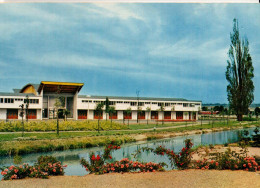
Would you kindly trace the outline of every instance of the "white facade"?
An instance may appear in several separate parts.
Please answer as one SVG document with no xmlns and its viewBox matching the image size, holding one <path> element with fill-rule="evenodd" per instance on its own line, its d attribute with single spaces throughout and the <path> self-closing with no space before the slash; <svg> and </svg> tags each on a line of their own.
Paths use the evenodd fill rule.
<svg viewBox="0 0 260 188">
<path fill-rule="evenodd" d="M 108 97 L 110 104 L 110 106 L 114 106 L 117 113 L 117 118 L 115 119 L 123 120 L 124 116 L 123 112 L 130 108 L 132 112 L 131 119 L 133 120 L 137 120 L 137 110 L 139 107 L 139 112 L 143 110 L 144 114 L 143 119 L 152 119 L 151 112 L 157 112 L 158 114 L 158 120 L 166 119 L 164 114 L 168 112 L 167 119 L 172 120 L 197 120 L 198 116 L 198 112 L 201 108 L 201 101 L 192 101 L 176 99 L 158 98 L 145 98 L 135 99 L 132 97 Z M 79 96 L 77 99 L 77 109 L 86 112 L 86 117 L 81 119 L 95 119 L 94 114 L 97 104 L 101 103 L 105 103 L 106 100 L 106 96 Z M 182 118 L 177 118 L 176 112 L 183 112 Z M 163 113 L 160 109 L 163 104 L 164 108 Z M 105 114 L 104 112 L 101 119 L 105 119 Z M 150 112 L 146 109 L 150 107 Z M 139 100 L 139 106 L 137 104 Z"/>
<path fill-rule="evenodd" d="M 52 119 L 56 114 L 54 105 L 58 97 L 63 97 L 64 101 L 64 109 L 67 109 L 71 113 L 67 118 L 78 119 L 89 119 L 91 120 L 100 118 L 102 119 L 106 119 L 106 114 L 103 110 L 103 114 L 99 117 L 95 111 L 97 104 L 106 102 L 106 96 L 83 96 L 78 94 L 83 84 L 77 83 L 51 82 L 43 82 L 40 84 L 28 84 L 20 90 L 17 90 L 13 93 L 0 93 L 0 119 L 4 120 L 9 119 L 21 119 L 20 114 L 22 104 L 26 105 L 25 101 L 28 97 L 30 102 L 29 105 L 29 119 Z M 143 120 L 152 119 L 157 120 L 174 121 L 197 120 L 198 116 L 198 112 L 201 108 L 201 101 L 194 101 L 182 99 L 166 98 L 155 98 L 141 97 L 137 99 L 136 97 L 108 97 L 111 106 L 115 106 L 115 114 L 113 115 L 113 119 L 124 120 L 122 119 Z M 125 111 L 131 108 L 131 113 L 129 116 Z M 164 111 L 160 110 L 162 105 Z M 109 119 L 109 114 L 107 116 Z"/>
</svg>

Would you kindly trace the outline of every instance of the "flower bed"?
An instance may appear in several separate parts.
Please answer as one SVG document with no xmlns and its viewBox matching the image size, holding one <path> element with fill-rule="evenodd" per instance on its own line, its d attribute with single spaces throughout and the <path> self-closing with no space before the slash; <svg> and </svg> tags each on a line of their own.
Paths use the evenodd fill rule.
<svg viewBox="0 0 260 188">
<path fill-rule="evenodd" d="M 96 121 L 89 121 L 85 120 L 87 121 L 60 121 L 59 123 L 59 127 L 60 131 L 93 131 L 98 129 L 98 122 Z M 51 120 L 47 121 L 34 121 L 24 122 L 24 130 L 29 132 L 36 131 L 56 131 L 57 127 L 57 122 L 54 120 Z M 22 131 L 23 129 L 22 122 L 20 121 L 12 121 L 8 122 L 2 121 L 0 123 L 0 131 L 3 132 L 11 132 Z M 100 130 L 114 130 L 127 129 L 127 126 L 116 122 L 104 121 L 100 121 Z"/>
<path fill-rule="evenodd" d="M 64 169 L 66 165 L 61 166 L 61 162 L 56 160 L 56 158 L 49 156 L 40 156 L 37 163 L 36 163 L 32 166 L 29 165 L 24 163 L 23 165 L 15 166 L 13 165 L 9 167 L 0 168 L 2 170 L 1 175 L 3 175 L 3 180 L 22 179 L 27 177 L 32 178 L 41 178 L 45 179 L 49 176 L 65 175 L 64 174 Z"/>
</svg>

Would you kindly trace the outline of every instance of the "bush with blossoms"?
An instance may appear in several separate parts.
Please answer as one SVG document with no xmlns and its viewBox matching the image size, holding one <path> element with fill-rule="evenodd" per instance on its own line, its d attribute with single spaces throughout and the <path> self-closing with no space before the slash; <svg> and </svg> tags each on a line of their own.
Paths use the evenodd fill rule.
<svg viewBox="0 0 260 188">
<path fill-rule="evenodd" d="M 106 163 L 104 166 L 104 173 L 115 172 L 119 173 L 122 172 L 132 172 L 130 171 L 139 172 L 147 172 L 164 171 L 163 166 L 166 164 L 162 163 L 152 163 L 154 162 L 143 163 L 136 161 L 129 160 L 128 158 L 125 158 L 119 161 L 116 161 L 112 163 Z"/>
<path fill-rule="evenodd" d="M 139 153 L 142 151 L 149 151 L 154 153 L 155 154 L 164 156 L 165 155 L 167 156 L 171 163 L 172 168 L 176 167 L 175 166 L 179 169 L 186 169 L 189 167 L 191 160 L 191 153 L 192 153 L 191 149 L 193 145 L 193 144 L 190 139 L 186 139 L 185 141 L 185 145 L 180 152 L 176 154 L 173 150 L 169 149 L 164 148 L 166 147 L 160 146 L 156 147 L 155 149 L 147 147 L 140 148 L 139 151 L 138 149 L 134 155 L 134 157 Z"/>
<path fill-rule="evenodd" d="M 111 153 L 114 150 L 120 149 L 120 146 L 113 143 L 113 142 L 107 145 L 106 145 L 104 153 L 102 156 L 97 155 L 96 157 L 94 153 L 91 153 L 90 157 L 89 162 L 84 159 L 81 159 L 81 164 L 85 169 L 91 173 L 100 174 L 112 172 L 129 172 L 133 171 L 140 172 L 152 172 L 164 170 L 163 167 L 167 165 L 164 163 L 151 163 L 153 162 L 144 163 L 136 161 L 131 161 L 127 158 L 117 161 L 110 163 L 105 163 L 105 160 L 112 158 Z M 160 155 L 167 155 L 171 162 L 173 169 L 175 164 L 179 169 L 185 169 L 189 166 L 191 159 L 191 150 L 192 144 L 190 138 L 185 141 L 185 147 L 177 154 L 174 153 L 173 150 L 167 149 L 164 147 L 160 146 L 154 149 L 147 147 L 140 148 L 134 155 L 134 157 L 142 151 L 149 151 L 155 154 Z"/>
<path fill-rule="evenodd" d="M 135 161 L 135 162 L 131 161 L 127 158 L 125 158 L 119 161 L 117 161 L 110 163 L 105 163 L 105 160 L 112 159 L 111 153 L 112 151 L 120 149 L 120 145 L 119 144 L 112 141 L 112 142 L 106 145 L 105 147 L 104 154 L 102 155 L 96 155 L 93 153 L 90 154 L 89 161 L 86 161 L 86 160 L 82 158 L 80 162 L 82 166 L 87 170 L 85 171 L 89 171 L 90 173 L 101 174 L 112 172 L 128 172 L 132 171 L 145 172 L 153 172 L 157 170 L 162 170 L 164 165 L 164 163 L 158 163 L 160 164 L 154 163 L 143 163 Z"/>
<path fill-rule="evenodd" d="M 6 167 L 0 168 L 2 170 L 1 173 L 2 177 L 3 175 L 3 180 L 22 179 L 27 177 L 34 178 L 41 178 L 45 179 L 49 177 L 47 176 L 53 175 L 51 176 L 62 175 L 64 174 L 64 168 L 67 166 L 65 165 L 62 166 L 60 161 L 57 161 L 57 159 L 53 157 L 49 156 L 40 156 L 38 159 L 37 163 L 36 163 L 32 166 L 29 165 L 25 163 L 22 165 L 17 166 L 13 165 L 9 167 Z"/>
<path fill-rule="evenodd" d="M 206 169 L 214 169 L 223 170 L 227 169 L 232 170 L 238 170 L 255 171 L 260 170 L 260 166 L 256 161 L 254 157 L 247 157 L 245 152 L 241 154 L 234 152 L 229 149 L 223 153 L 217 153 L 212 155 L 211 159 L 207 159 L 199 160 L 194 163 L 193 168 L 205 170 Z"/>
<path fill-rule="evenodd" d="M 80 162 L 83 167 L 88 171 L 91 173 L 99 174 L 103 174 L 105 170 L 104 167 L 105 160 L 110 159 L 112 159 L 111 153 L 112 151 L 120 149 L 120 147 L 119 143 L 115 142 L 116 141 L 111 141 L 111 143 L 105 145 L 105 150 L 103 155 L 96 155 L 93 153 L 90 154 L 89 161 L 91 162 L 86 161 L 83 157 Z"/>
</svg>

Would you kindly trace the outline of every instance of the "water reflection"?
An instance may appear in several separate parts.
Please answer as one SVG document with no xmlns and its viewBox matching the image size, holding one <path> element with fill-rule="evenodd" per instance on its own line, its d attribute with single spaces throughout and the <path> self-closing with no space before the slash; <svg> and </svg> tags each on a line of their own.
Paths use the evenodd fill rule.
<svg viewBox="0 0 260 188">
<path fill-rule="evenodd" d="M 158 156 L 153 154 L 148 151 L 143 152 L 137 155 L 135 159 L 134 159 L 132 154 L 137 150 L 143 147 L 148 147 L 155 148 L 158 146 L 162 145 L 169 149 L 174 149 L 175 152 L 179 152 L 184 145 L 184 140 L 188 138 L 192 139 L 195 146 L 203 144 L 204 145 L 214 144 L 213 145 L 219 144 L 232 143 L 238 141 L 238 134 L 239 130 L 232 130 L 230 131 L 216 132 L 199 135 L 199 134 L 194 135 L 182 136 L 166 139 L 146 142 L 142 142 L 127 144 L 122 146 L 120 150 L 114 151 L 112 154 L 113 157 L 110 162 L 124 158 L 129 158 L 130 160 L 137 160 L 141 162 L 148 162 L 150 161 L 159 163 L 160 162 L 165 162 L 169 167 L 165 169 L 170 169 L 170 162 L 166 156 Z M 35 163 L 40 155 L 51 155 L 55 157 L 63 163 L 69 165 L 65 170 L 65 175 L 79 175 L 81 176 L 87 174 L 84 168 L 79 164 L 80 158 L 88 159 L 91 152 L 101 155 L 103 154 L 103 147 L 95 147 L 97 148 L 83 149 L 78 149 L 72 150 L 51 152 L 23 155 L 21 163 L 28 163 L 31 165 Z M 0 166 L 8 166 L 13 165 L 13 157 L 0 157 Z M 254 128 L 248 128 L 249 132 L 252 136 Z"/>
</svg>

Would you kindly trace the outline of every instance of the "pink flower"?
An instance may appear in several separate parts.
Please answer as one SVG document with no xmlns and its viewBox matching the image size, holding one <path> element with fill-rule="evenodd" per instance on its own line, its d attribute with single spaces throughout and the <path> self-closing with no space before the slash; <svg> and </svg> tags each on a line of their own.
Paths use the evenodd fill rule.
<svg viewBox="0 0 260 188">
<path fill-rule="evenodd" d="M 122 163 L 121 168 L 124 168 L 124 165 Z"/>
<path fill-rule="evenodd" d="M 17 173 L 18 171 L 18 169 L 14 169 L 14 172 Z"/>
<path fill-rule="evenodd" d="M 53 169 L 53 172 L 56 172 L 56 169 Z"/>
</svg>

